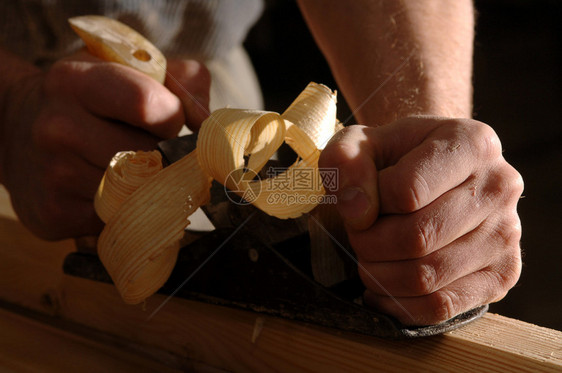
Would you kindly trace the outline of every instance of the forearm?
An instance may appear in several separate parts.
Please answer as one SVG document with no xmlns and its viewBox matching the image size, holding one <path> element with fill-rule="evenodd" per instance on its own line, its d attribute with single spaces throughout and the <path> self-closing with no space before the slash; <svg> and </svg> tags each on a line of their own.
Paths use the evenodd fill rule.
<svg viewBox="0 0 562 373">
<path fill-rule="evenodd" d="M 13 124 L 13 120 L 10 119 L 10 103 L 15 101 L 12 96 L 15 94 L 14 89 L 28 76 L 36 73 L 40 70 L 31 64 L 0 48 L 0 139 L 0 183 L 4 183 L 4 158 L 5 150 L 8 146 L 7 142 L 10 141 L 9 129 Z"/>
<path fill-rule="evenodd" d="M 346 2 L 335 0 L 299 0 L 301 9 L 320 48 L 326 57 L 340 88 L 359 122 L 371 125 L 387 124 L 399 118 L 419 114 L 459 117 L 470 117 L 472 109 L 472 83 L 471 85 L 474 15 L 472 0 L 408 0 L 352 1 Z"/>
</svg>

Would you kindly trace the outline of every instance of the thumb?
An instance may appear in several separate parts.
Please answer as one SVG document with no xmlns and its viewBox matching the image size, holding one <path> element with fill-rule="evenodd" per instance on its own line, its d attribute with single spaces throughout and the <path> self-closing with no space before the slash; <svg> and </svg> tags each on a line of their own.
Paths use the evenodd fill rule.
<svg viewBox="0 0 562 373">
<path fill-rule="evenodd" d="M 211 77 L 209 71 L 204 64 L 194 60 L 177 60 L 169 59 L 167 67 L 167 74 L 165 84 L 167 88 L 181 100 L 184 109 L 187 126 L 193 130 L 198 130 L 203 122 L 209 115 L 209 101 Z"/>
<path fill-rule="evenodd" d="M 319 161 L 319 168 L 338 168 L 338 187 L 335 192 L 337 199 L 337 208 L 345 223 L 350 228 L 356 230 L 363 230 L 369 228 L 376 220 L 379 210 L 377 172 L 374 157 L 374 150 L 368 139 L 367 126 L 354 125 L 346 128 L 336 134 L 330 141 L 322 152 Z"/>
</svg>

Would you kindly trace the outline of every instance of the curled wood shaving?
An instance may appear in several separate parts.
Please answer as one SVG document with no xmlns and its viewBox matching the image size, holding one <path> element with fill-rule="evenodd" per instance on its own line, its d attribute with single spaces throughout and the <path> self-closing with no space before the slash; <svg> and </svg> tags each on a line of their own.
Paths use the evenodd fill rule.
<svg viewBox="0 0 562 373">
<path fill-rule="evenodd" d="M 102 180 L 94 199 L 94 206 L 98 215 L 105 224 L 110 219 L 120 207 L 127 197 L 163 168 L 161 154 L 157 151 L 148 152 L 140 151 L 136 152 L 130 151 L 126 151 L 117 153 L 110 162 L 110 165 Z"/>
<path fill-rule="evenodd" d="M 73 30 L 78 34 L 85 44 L 91 54 L 106 61 L 119 63 L 131 67 L 152 77 L 161 83 L 164 82 L 166 74 L 166 60 L 162 53 L 151 43 L 140 34 L 128 26 L 118 21 L 106 17 L 94 15 L 73 17 L 68 20 Z"/>
<path fill-rule="evenodd" d="M 189 224 L 188 217 L 200 206 L 206 203 L 210 196 L 209 191 L 212 179 L 199 167 L 196 150 L 179 161 L 157 173 L 127 198 L 116 212 L 108 221 L 98 240 L 98 255 L 114 282 L 125 302 L 134 304 L 139 303 L 158 290 L 168 278 L 175 264 L 179 247 L 179 242 L 183 236 L 185 227 Z M 98 194 L 108 196 L 103 191 Z M 106 174 L 111 172 L 111 165 Z M 104 188 L 103 183 L 100 188 Z"/>
<path fill-rule="evenodd" d="M 98 241 L 99 255 L 124 300 L 129 303 L 139 303 L 159 289 L 168 278 L 174 266 L 188 216 L 208 200 L 211 181 L 215 179 L 245 198 L 253 196 L 249 201 L 268 214 L 282 219 L 298 217 L 314 208 L 324 193 L 317 164 L 320 152 L 316 144 L 299 125 L 303 122 L 293 115 L 293 122 L 277 113 L 236 109 L 220 109 L 211 114 L 201 127 L 196 150 L 172 165 L 158 172 L 156 164 L 157 153 L 118 153 L 107 170 L 96 197 L 96 209 L 107 224 Z M 284 141 L 293 148 L 300 158 L 284 172 L 269 179 L 253 180 L 255 176 Z M 304 122 L 310 130 L 317 123 L 328 125 L 332 134 L 336 125 L 335 120 L 326 121 L 324 116 L 334 113 L 335 99 L 330 90 L 317 89 L 319 85 L 312 83 L 305 90 L 305 94 L 324 95 L 323 103 L 329 102 L 322 111 L 305 100 L 293 106 L 293 110 L 303 110 L 299 105 L 311 108 L 316 114 L 316 119 L 310 117 Z M 308 188 L 297 187 L 295 174 L 304 170 L 316 182 Z M 297 203 L 270 199 L 276 193 L 290 193 L 299 198 Z M 278 182 L 283 188 L 270 187 Z M 247 165 L 243 158 L 249 154 Z"/>
<path fill-rule="evenodd" d="M 324 192 L 318 168 L 318 157 L 326 143 L 341 126 L 336 119 L 336 93 L 322 85 L 311 82 L 283 114 L 237 109 L 221 109 L 213 112 L 202 125 L 198 138 L 197 149 L 170 166 L 163 169 L 159 152 L 122 152 L 115 155 L 106 172 L 95 197 L 95 209 L 106 225 L 98 240 L 98 254 L 125 302 L 133 304 L 140 303 L 160 288 L 168 278 L 175 264 L 180 241 L 189 222 L 188 217 L 200 206 L 208 202 L 211 183 L 214 178 L 268 214 L 280 218 L 295 218 L 312 210 L 319 202 Z M 83 16 L 69 19 L 70 24 L 83 40 L 91 53 L 100 58 L 132 67 L 160 81 L 164 82 L 166 61 L 163 55 L 139 33 L 118 22 L 101 16 Z M 300 157 L 285 171 L 266 180 L 254 180 L 256 176 L 274 153 L 285 141 Z M 273 198 L 278 193 L 290 193 L 296 202 L 291 203 Z M 311 185 L 298 185 L 298 174 L 306 171 Z M 246 164 L 244 156 L 249 156 Z"/>
</svg>

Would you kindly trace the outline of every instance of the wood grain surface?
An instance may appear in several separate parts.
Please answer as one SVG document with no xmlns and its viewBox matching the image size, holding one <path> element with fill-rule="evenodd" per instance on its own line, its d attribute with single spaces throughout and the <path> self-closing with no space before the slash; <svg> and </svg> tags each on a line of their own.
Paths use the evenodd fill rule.
<svg viewBox="0 0 562 373">
<path fill-rule="evenodd" d="M 121 372 L 142 372 L 152 371 L 165 372 L 180 372 L 178 370 L 144 356 L 116 348 L 112 345 L 105 345 L 95 340 L 84 337 L 17 314 L 0 309 L 0 371 L 8 370 L 18 372 L 61 372 L 65 371 L 84 372 L 116 371 Z"/>
<path fill-rule="evenodd" d="M 192 370 L 220 369 L 230 371 L 320 371 L 324 372 L 419 371 L 556 372 L 562 371 L 562 333 L 490 313 L 462 329 L 431 338 L 403 341 L 391 341 L 328 329 L 253 313 L 174 298 L 170 300 L 160 295 L 152 296 L 144 305 L 132 306 L 123 303 L 113 286 L 64 275 L 61 270 L 64 257 L 75 248 L 72 241 L 46 242 L 35 238 L 15 220 L 0 216 L 0 302 L 43 315 L 41 320 L 27 320 L 0 312 L 0 330 L 11 320 L 16 320 L 22 328 L 5 329 L 18 337 L 18 344 L 12 344 L 5 338 L 2 342 L 10 353 L 2 355 L 1 364 L 17 364 L 5 361 L 8 356 L 25 358 L 24 350 L 26 338 L 32 341 L 34 329 L 45 341 L 35 345 L 51 349 L 63 348 L 76 349 L 78 355 L 91 348 L 99 352 L 97 342 L 102 334 L 113 340 L 120 340 L 122 346 L 141 346 L 151 356 L 170 368 Z M 100 364 L 111 367 L 114 363 L 111 357 L 107 361 L 99 359 Z M 59 328 L 61 319 L 66 330 L 59 334 L 52 328 Z M 73 333 L 73 324 L 79 332 L 79 339 L 65 333 Z M 129 360 L 130 353 L 126 351 L 122 363 L 136 363 Z M 50 361 L 38 359 L 38 363 L 49 367 Z M 151 315 L 161 305 L 161 310 Z"/>
</svg>

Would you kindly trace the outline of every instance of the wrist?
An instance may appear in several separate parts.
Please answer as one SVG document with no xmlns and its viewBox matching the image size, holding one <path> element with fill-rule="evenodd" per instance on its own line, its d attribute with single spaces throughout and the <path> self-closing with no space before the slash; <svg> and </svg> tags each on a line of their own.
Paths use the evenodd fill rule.
<svg viewBox="0 0 562 373">
<path fill-rule="evenodd" d="M 419 72 L 423 79 L 412 79 L 412 75 L 417 73 L 410 68 L 402 74 L 398 72 L 395 77 L 397 82 L 389 83 L 386 87 L 381 87 L 378 93 L 356 113 L 356 119 L 361 123 L 372 126 L 389 124 L 399 119 L 415 116 L 431 116 L 457 118 L 472 118 L 472 86 L 469 81 L 463 82 L 457 81 L 454 87 L 450 87 L 448 82 L 443 82 L 439 74 L 430 74 L 426 72 Z M 411 64 L 419 63 L 412 59 Z"/>
<path fill-rule="evenodd" d="M 436 56 L 440 55 L 441 51 L 411 42 L 406 44 L 401 50 L 397 45 L 394 54 L 389 53 L 370 67 L 371 74 L 364 76 L 354 76 L 354 81 L 363 83 L 349 87 L 343 92 L 351 95 L 349 101 L 356 114 L 356 119 L 361 123 L 369 125 L 384 125 L 406 117 L 424 115 L 447 117 L 461 117 L 470 118 L 472 111 L 472 65 L 470 55 L 472 51 L 471 43 L 467 40 L 464 44 L 463 53 L 463 58 L 453 61 L 436 60 Z"/>
</svg>

